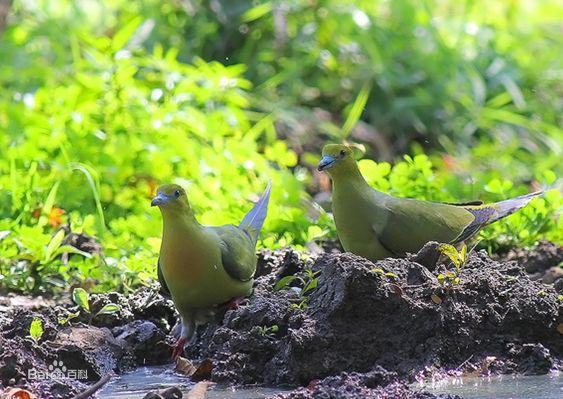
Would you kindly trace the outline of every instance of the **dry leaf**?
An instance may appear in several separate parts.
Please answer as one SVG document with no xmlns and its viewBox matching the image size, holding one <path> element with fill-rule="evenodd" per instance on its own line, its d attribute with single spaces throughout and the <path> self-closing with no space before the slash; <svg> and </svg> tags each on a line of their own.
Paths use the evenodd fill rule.
<svg viewBox="0 0 563 399">
<path fill-rule="evenodd" d="M 192 375 L 192 379 L 198 381 L 199 381 L 211 378 L 211 373 L 213 369 L 213 364 L 211 360 L 209 359 L 204 359 L 199 365 L 195 371 Z"/>
<path fill-rule="evenodd" d="M 557 327 L 557 331 L 561 334 L 563 335 L 563 323 L 559 323 Z"/>
<path fill-rule="evenodd" d="M 437 295 L 436 294 L 432 294 L 431 297 L 432 301 L 437 304 L 441 304 L 442 303 L 442 299 Z"/>
<path fill-rule="evenodd" d="M 176 365 L 174 369 L 174 371 L 175 371 L 186 376 L 190 377 L 195 373 L 197 369 L 196 368 L 191 362 L 191 361 L 187 359 L 182 357 L 178 357 L 176 360 Z"/>
<path fill-rule="evenodd" d="M 212 382 L 208 381 L 201 381 L 203 382 L 199 382 L 188 392 L 187 397 L 187 399 L 205 399 L 208 388 L 212 386 L 213 384 Z"/>
<path fill-rule="evenodd" d="M 8 389 L 1 393 L 0 394 L 0 399 L 37 399 L 37 397 L 30 392 L 26 390 L 19 388 L 8 388 Z"/>
<path fill-rule="evenodd" d="M 390 284 L 391 289 L 392 289 L 395 294 L 401 296 L 403 295 L 403 291 L 401 287 L 395 284 Z"/>
</svg>

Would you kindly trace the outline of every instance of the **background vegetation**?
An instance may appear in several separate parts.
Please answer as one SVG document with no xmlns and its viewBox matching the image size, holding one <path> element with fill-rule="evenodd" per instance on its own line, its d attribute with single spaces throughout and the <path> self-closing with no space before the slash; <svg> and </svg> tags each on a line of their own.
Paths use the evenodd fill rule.
<svg viewBox="0 0 563 399">
<path fill-rule="evenodd" d="M 542 237 L 561 243 L 563 235 L 561 183 L 563 128 L 563 4 L 555 0 L 487 2 L 480 0 L 360 0 L 352 1 L 318 0 L 259 1 L 237 0 L 145 0 L 139 1 L 1 0 L 0 13 L 0 287 L 25 291 L 53 291 L 68 284 L 87 286 L 94 290 L 130 289 L 154 276 L 161 224 L 159 213 L 148 205 L 158 183 L 174 181 L 185 185 L 202 223 L 216 224 L 238 221 L 270 179 L 274 185 L 272 204 L 260 245 L 265 247 L 298 246 L 335 234 L 330 215 L 319 207 L 329 186 L 326 178 L 313 171 L 323 144 L 328 141 L 361 143 L 367 155 L 360 165 L 368 180 L 376 187 L 396 195 L 447 201 L 481 199 L 492 201 L 542 188 L 550 191 L 521 212 L 483 231 L 481 245 L 493 252 L 533 244 Z M 77 246 L 68 232 L 94 237 L 91 247 Z"/>
</svg>

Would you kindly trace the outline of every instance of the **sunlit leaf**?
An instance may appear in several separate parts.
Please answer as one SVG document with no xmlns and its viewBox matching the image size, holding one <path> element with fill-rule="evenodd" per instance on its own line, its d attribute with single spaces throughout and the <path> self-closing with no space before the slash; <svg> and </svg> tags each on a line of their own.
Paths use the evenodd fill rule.
<svg viewBox="0 0 563 399">
<path fill-rule="evenodd" d="M 290 283 L 296 279 L 297 279 L 297 276 L 293 275 L 289 275 L 291 276 L 286 276 L 277 281 L 274 287 L 274 290 L 278 291 L 283 289 L 287 287 Z"/>
<path fill-rule="evenodd" d="M 35 317 L 32 321 L 29 330 L 30 337 L 36 342 L 38 342 L 42 336 L 44 332 L 43 328 L 43 324 L 41 320 L 37 317 Z"/>
<path fill-rule="evenodd" d="M 65 236 L 65 232 L 61 229 L 55 234 L 47 246 L 45 253 L 44 259 L 44 263 L 45 262 L 51 261 L 56 252 L 59 248 L 60 247 Z"/>
<path fill-rule="evenodd" d="M 460 265 L 459 254 L 457 250 L 453 245 L 449 244 L 441 244 L 438 246 L 438 250 L 443 254 L 447 256 L 458 269 Z"/>
<path fill-rule="evenodd" d="M 90 312 L 89 300 L 89 296 L 87 292 L 82 288 L 75 288 L 73 291 L 72 296 L 74 303 L 78 305 L 79 307 L 88 312 Z"/>
<path fill-rule="evenodd" d="M 97 315 L 106 315 L 113 314 L 119 311 L 120 310 L 120 306 L 116 304 L 112 303 L 111 303 L 103 306 L 97 313 Z"/>
</svg>

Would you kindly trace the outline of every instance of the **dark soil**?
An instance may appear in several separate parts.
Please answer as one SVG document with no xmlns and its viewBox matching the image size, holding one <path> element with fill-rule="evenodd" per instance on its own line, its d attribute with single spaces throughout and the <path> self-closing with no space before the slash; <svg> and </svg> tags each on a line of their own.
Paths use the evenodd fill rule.
<svg viewBox="0 0 563 399">
<path fill-rule="evenodd" d="M 306 257 L 291 250 L 261 251 L 254 294 L 237 310 L 229 311 L 215 323 L 200 327 L 197 343 L 187 349 L 187 357 L 194 360 L 209 358 L 213 364 L 212 380 L 230 384 L 253 384 L 307 386 L 278 398 L 437 398 L 431 394 L 411 390 L 405 383 L 428 376 L 446 374 L 450 372 L 478 374 L 497 373 L 543 374 L 561 367 L 563 356 L 563 308 L 557 292 L 563 280 L 555 279 L 553 284 L 546 284 L 533 273 L 559 267 L 562 248 L 542 242 L 535 250 L 510 252 L 504 260 L 492 260 L 483 252 L 473 254 L 461 271 L 459 283 L 448 288 L 441 286 L 436 276 L 452 268 L 438 261 L 430 246 L 420 253 L 405 259 L 389 259 L 374 263 L 348 253 L 332 253 Z M 120 310 L 116 314 L 91 317 L 84 313 L 62 326 L 57 321 L 78 310 L 68 301 L 41 300 L 17 296 L 0 297 L 0 389 L 9 386 L 25 387 L 43 398 L 68 398 L 109 373 L 119 373 L 143 365 L 163 364 L 170 361 L 171 330 L 178 318 L 172 304 L 154 289 L 143 288 L 128 297 L 115 293 L 91 295 L 92 315 L 108 303 L 119 304 Z M 85 378 L 60 381 L 30 379 L 30 370 L 46 373 L 56 360 L 70 370 L 85 370 Z M 34 317 L 42 319 L 44 333 L 37 344 L 29 336 L 29 327 Z"/>
<path fill-rule="evenodd" d="M 504 260 L 515 260 L 526 272 L 530 274 L 532 279 L 541 281 L 549 284 L 554 283 L 559 292 L 563 292 L 563 247 L 547 241 L 541 241 L 533 250 L 529 251 L 521 249 L 517 249 L 511 250 L 508 254 L 504 256 Z"/>
<path fill-rule="evenodd" d="M 143 289 L 128 297 L 115 293 L 91 296 L 91 309 L 93 314 L 105 304 L 111 302 L 121 305 L 117 314 L 92 317 L 84 314 L 61 326 L 58 321 L 77 309 L 67 302 L 54 307 L 47 303 L 40 305 L 35 299 L 23 297 L 3 297 L 4 308 L 8 310 L 0 316 L 0 388 L 11 386 L 25 387 L 44 399 L 53 398 L 69 398 L 107 374 L 123 372 L 144 364 L 163 364 L 170 361 L 170 348 L 165 341 L 176 318 L 176 313 L 171 302 L 163 298 L 155 290 Z M 29 327 L 36 316 L 42 321 L 44 332 L 37 344 L 29 336 Z M 57 381 L 40 377 L 58 368 L 70 378 Z"/>
</svg>

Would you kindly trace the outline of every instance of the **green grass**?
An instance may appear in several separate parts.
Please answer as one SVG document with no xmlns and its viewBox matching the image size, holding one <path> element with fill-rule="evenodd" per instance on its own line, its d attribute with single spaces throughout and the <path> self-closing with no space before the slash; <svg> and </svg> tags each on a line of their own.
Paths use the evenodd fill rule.
<svg viewBox="0 0 563 399">
<path fill-rule="evenodd" d="M 556 1 L 498 3 L 492 13 L 484 2 L 425 1 L 288 2 L 282 11 L 275 2 L 221 2 L 222 8 L 213 12 L 200 1 L 189 2 L 196 8 L 186 10 L 184 2 L 147 0 L 142 2 L 108 1 L 95 2 L 58 0 L 49 2 L 15 2 L 0 41 L 0 79 L 3 89 L 0 93 L 0 287 L 28 292 L 65 291 L 73 283 L 94 291 L 129 290 L 154 279 L 161 225 L 160 214 L 148 206 L 158 184 L 172 181 L 185 186 L 202 224 L 237 223 L 271 179 L 273 186 L 271 206 L 259 246 L 274 248 L 289 245 L 300 247 L 317 238 L 336 236 L 331 216 L 311 205 L 311 194 L 318 192 L 318 177 L 313 171 L 322 142 L 358 139 L 356 124 L 361 120 L 374 141 L 366 140 L 366 160 L 361 161 L 361 169 L 372 186 L 395 195 L 442 201 L 461 201 L 479 198 L 492 202 L 527 192 L 533 187 L 558 187 L 562 141 L 561 64 L 561 7 Z M 520 212 L 485 230 L 480 245 L 492 251 L 533 244 L 542 237 L 562 243 L 561 192 L 554 188 Z M 90 254 L 68 248 L 61 227 L 96 238 L 103 252 Z M 283 14 L 285 32 L 274 29 L 272 9 Z"/>
</svg>

